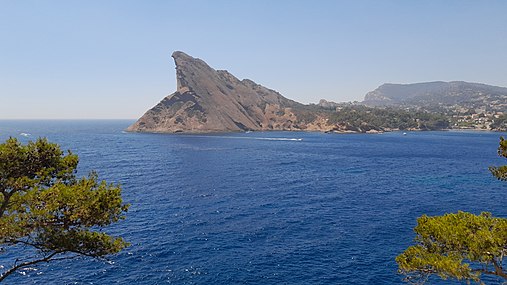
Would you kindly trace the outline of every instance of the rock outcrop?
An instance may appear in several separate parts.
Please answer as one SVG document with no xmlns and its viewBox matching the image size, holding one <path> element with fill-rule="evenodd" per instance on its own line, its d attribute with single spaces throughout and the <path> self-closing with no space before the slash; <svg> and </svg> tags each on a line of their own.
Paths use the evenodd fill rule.
<svg viewBox="0 0 507 285">
<path fill-rule="evenodd" d="M 166 97 L 159 103 L 147 112 L 136 122 L 127 129 L 128 131 L 143 132 L 219 132 L 261 130 L 326 130 L 325 122 L 317 115 L 305 110 L 305 105 L 287 99 L 277 92 L 262 86 L 248 79 L 240 80 L 225 70 L 215 70 L 199 59 L 190 56 L 182 52 L 178 51 L 171 54 L 176 64 L 177 86 L 176 92 Z"/>
</svg>

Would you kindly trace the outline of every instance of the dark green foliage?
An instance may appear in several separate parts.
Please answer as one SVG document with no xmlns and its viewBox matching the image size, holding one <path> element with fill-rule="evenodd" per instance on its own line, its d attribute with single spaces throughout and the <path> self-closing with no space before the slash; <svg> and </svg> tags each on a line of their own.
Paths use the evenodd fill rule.
<svg viewBox="0 0 507 285">
<path fill-rule="evenodd" d="M 489 169 L 494 176 L 498 179 L 503 181 L 507 181 L 507 165 L 502 165 L 504 166 L 494 167 L 489 167 Z M 498 148 L 498 155 L 507 158 L 507 140 L 505 140 L 502 136 L 500 139 L 500 144 Z"/>
<path fill-rule="evenodd" d="M 507 279 L 507 273 L 502 268 L 503 257 L 507 252 L 507 219 L 492 217 L 490 213 L 484 213 L 477 215 L 460 211 L 455 214 L 447 214 L 443 216 L 428 217 L 424 215 L 418 219 L 418 224 L 415 228 L 416 236 L 416 245 L 411 246 L 396 258 L 401 273 L 407 275 L 406 280 L 416 284 L 423 284 L 431 274 L 435 274 L 445 280 L 449 278 L 472 281 L 480 283 L 481 274 L 497 275 Z"/>
<path fill-rule="evenodd" d="M 128 244 L 122 239 L 110 236 L 99 229 L 123 218 L 128 206 L 122 203 L 121 190 L 118 186 L 98 181 L 97 175 L 93 173 L 88 177 L 79 179 L 75 176 L 79 158 L 70 152 L 64 154 L 58 145 L 41 138 L 24 146 L 12 137 L 0 146 L 0 244 L 5 251 L 18 246 L 26 247 L 23 253 L 29 253 L 29 256 L 20 256 L 15 264 L 5 270 L 0 276 L 1 281 L 16 270 L 31 265 L 56 259 L 66 259 L 82 255 L 98 258 L 118 252 Z"/>
<path fill-rule="evenodd" d="M 305 123 L 310 123 L 317 119 L 317 115 L 314 112 L 302 110 L 297 110 L 299 111 L 295 111 L 298 121 L 298 123 L 307 124 Z"/>
<path fill-rule="evenodd" d="M 357 128 L 367 125 L 372 129 L 389 130 L 393 130 L 397 129 L 402 130 L 412 129 L 431 130 L 439 130 L 449 128 L 449 120 L 443 115 L 421 111 L 399 109 L 397 108 L 372 108 L 364 106 L 346 106 L 335 112 L 330 115 L 329 122 L 333 124 L 347 123 Z"/>
<path fill-rule="evenodd" d="M 504 259 L 507 255 L 507 219 L 492 217 L 490 213 L 484 213 L 477 215 L 460 211 L 455 214 L 447 214 L 443 216 L 428 217 L 424 215 L 417 220 L 418 224 L 414 229 L 416 234 L 415 245 L 408 248 L 396 258 L 400 273 L 406 275 L 406 280 L 414 284 L 424 284 L 429 276 L 434 274 L 444 279 L 453 278 L 459 280 L 471 281 L 482 284 L 481 274 L 498 276 L 507 280 L 507 272 L 505 268 Z M 500 180 L 507 180 L 507 165 L 498 167 L 489 167 L 492 174 Z M 498 150 L 499 155 L 507 158 L 507 141 L 501 138 Z"/>
<path fill-rule="evenodd" d="M 500 117 L 494 119 L 494 121 L 491 125 L 491 129 L 503 131 L 507 130 L 507 115 L 503 114 L 505 115 L 498 116 Z"/>
</svg>

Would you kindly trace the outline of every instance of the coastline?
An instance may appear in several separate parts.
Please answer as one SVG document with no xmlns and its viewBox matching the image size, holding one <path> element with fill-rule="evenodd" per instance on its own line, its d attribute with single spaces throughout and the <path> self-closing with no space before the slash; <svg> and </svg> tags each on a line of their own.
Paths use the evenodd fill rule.
<svg viewBox="0 0 507 285">
<path fill-rule="evenodd" d="M 433 131 L 456 132 L 461 132 L 465 133 L 468 132 L 472 133 L 481 132 L 489 132 L 494 133 L 507 132 L 507 130 L 483 129 L 457 129 L 452 128 L 448 129 L 437 129 L 433 130 L 423 129 L 385 129 L 380 131 L 374 130 L 365 131 L 341 130 L 319 130 L 311 129 L 313 130 L 296 129 L 271 129 L 259 130 L 237 131 L 216 130 L 216 131 L 211 130 L 207 131 L 175 131 L 177 132 L 169 131 L 141 131 L 135 130 L 135 131 L 124 129 L 123 131 L 127 133 L 163 134 L 186 135 L 196 135 L 203 134 L 201 135 L 212 134 L 242 133 L 259 132 L 303 132 L 312 133 L 335 134 L 379 134 L 395 132 L 429 132 Z"/>
</svg>

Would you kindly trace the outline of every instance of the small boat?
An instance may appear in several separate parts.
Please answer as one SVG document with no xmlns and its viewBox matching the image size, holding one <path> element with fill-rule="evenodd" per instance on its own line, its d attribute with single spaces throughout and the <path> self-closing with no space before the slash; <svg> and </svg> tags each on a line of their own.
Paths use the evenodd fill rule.
<svg viewBox="0 0 507 285">
<path fill-rule="evenodd" d="M 406 136 L 408 134 L 405 132 L 403 132 L 403 135 Z"/>
</svg>

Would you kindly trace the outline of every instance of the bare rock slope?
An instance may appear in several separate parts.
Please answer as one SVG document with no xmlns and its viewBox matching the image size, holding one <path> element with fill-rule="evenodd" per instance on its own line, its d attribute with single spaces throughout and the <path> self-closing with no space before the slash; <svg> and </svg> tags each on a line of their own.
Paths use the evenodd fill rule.
<svg viewBox="0 0 507 285">
<path fill-rule="evenodd" d="M 305 110 L 306 106 L 286 98 L 277 92 L 259 85 L 248 79 L 240 80 L 225 70 L 215 70 L 199 59 L 190 56 L 182 52 L 178 51 L 172 54 L 176 65 L 177 81 L 177 91 L 166 97 L 159 103 L 147 112 L 136 122 L 127 129 L 128 131 L 145 132 L 211 132 L 261 130 L 324 130 L 329 128 L 325 123 L 325 119 L 320 117 L 313 112 Z"/>
</svg>

